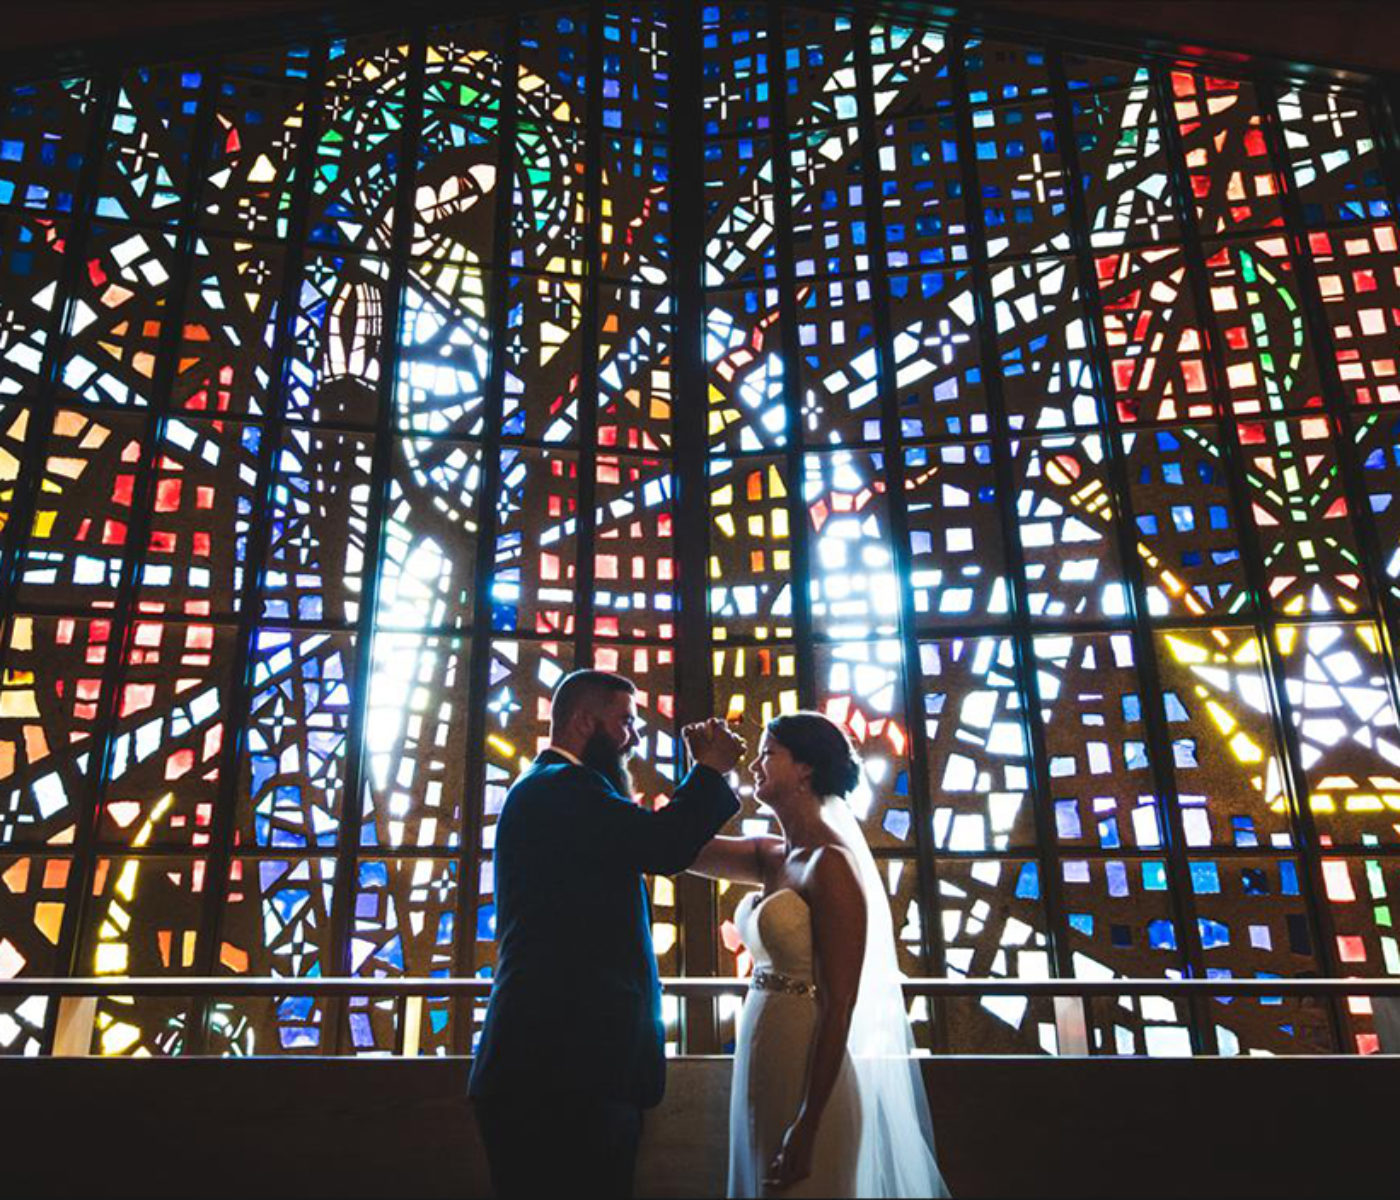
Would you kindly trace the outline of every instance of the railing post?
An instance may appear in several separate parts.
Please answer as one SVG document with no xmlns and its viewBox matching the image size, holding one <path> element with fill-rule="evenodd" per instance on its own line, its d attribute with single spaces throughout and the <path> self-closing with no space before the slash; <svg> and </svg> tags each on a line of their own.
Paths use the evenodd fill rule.
<svg viewBox="0 0 1400 1200">
<path fill-rule="evenodd" d="M 52 1057 L 87 1057 L 91 1055 L 92 1032 L 96 1016 L 98 996 L 74 996 L 61 998 L 58 1003 L 51 1052 Z"/>
<path fill-rule="evenodd" d="M 1086 1056 L 1091 1054 L 1089 1031 L 1089 1017 L 1090 1001 L 1081 997 L 1071 997 L 1056 996 L 1053 1002 L 1057 1040 L 1057 1048 L 1059 1056 Z"/>
</svg>

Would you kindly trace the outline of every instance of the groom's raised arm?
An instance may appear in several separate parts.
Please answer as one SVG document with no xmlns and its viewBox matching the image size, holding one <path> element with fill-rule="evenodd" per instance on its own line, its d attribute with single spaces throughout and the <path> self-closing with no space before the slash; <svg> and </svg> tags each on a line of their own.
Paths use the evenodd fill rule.
<svg viewBox="0 0 1400 1200">
<path fill-rule="evenodd" d="M 620 797 L 595 776 L 583 795 L 572 798 L 580 821 L 585 824 L 588 843 L 608 858 L 642 872 L 672 875 L 687 869 L 705 845 L 740 808 L 739 800 L 722 774 L 711 766 L 697 765 L 687 774 L 664 808 L 649 811 Z"/>
<path fill-rule="evenodd" d="M 586 846 L 612 861 L 646 873 L 676 874 L 689 867 L 704 846 L 739 809 L 739 801 L 724 775 L 737 765 L 745 744 L 722 720 L 714 719 L 686 726 L 681 732 L 695 766 L 684 778 L 665 807 L 654 811 L 638 807 L 611 790 L 595 772 L 578 772 L 588 778 L 569 813 L 583 824 L 577 831 L 579 848 Z"/>
</svg>

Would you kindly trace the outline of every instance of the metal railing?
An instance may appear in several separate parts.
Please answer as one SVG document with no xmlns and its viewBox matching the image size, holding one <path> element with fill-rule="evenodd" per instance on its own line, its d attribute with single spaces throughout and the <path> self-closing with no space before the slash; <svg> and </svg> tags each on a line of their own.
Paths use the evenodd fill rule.
<svg viewBox="0 0 1400 1200">
<path fill-rule="evenodd" d="M 379 978 L 333 977 L 303 978 L 154 977 L 22 978 L 0 979 L 0 999 L 17 996 L 70 997 L 196 997 L 239 998 L 289 996 L 488 996 L 493 981 L 475 978 Z M 1176 979 L 1130 978 L 1111 979 L 913 978 L 902 982 L 906 996 L 965 996 L 970 995 L 1089 998 L 1127 996 L 1284 997 L 1339 998 L 1357 996 L 1400 996 L 1400 979 Z M 713 997 L 744 994 L 751 984 L 747 978 L 674 978 L 661 979 L 662 992 L 680 997 Z"/>
<path fill-rule="evenodd" d="M 492 980 L 475 978 L 361 978 L 91 977 L 87 978 L 15 978 L 0 980 L 0 999 L 39 996 L 60 1001 L 54 1040 L 47 1053 L 55 1057 L 89 1056 L 97 1001 L 102 997 L 221 1000 L 321 997 L 397 1000 L 396 1018 L 403 1032 L 397 1054 L 413 1058 L 420 1053 L 424 998 L 483 1000 L 491 993 Z M 1090 1037 L 1092 1000 L 1149 997 L 1192 1001 L 1252 999 L 1267 1003 L 1295 999 L 1334 1003 L 1346 1000 L 1389 998 L 1400 1000 L 1400 978 L 1376 979 L 1177 979 L 1131 978 L 1103 979 L 914 978 L 903 981 L 906 998 L 998 997 L 1045 998 L 1053 1000 L 1058 1055 L 1114 1054 L 1095 1045 Z M 663 995 L 701 1002 L 742 995 L 750 988 L 747 978 L 663 978 Z M 683 1029 L 678 1050 L 687 1052 Z"/>
</svg>

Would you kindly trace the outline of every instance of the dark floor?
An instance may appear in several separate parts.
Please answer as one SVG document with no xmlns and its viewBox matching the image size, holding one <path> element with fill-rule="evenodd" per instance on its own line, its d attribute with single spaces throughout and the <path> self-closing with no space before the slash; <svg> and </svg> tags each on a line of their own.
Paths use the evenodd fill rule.
<svg viewBox="0 0 1400 1200">
<path fill-rule="evenodd" d="M 11 1060 L 0 1060 L 0 1196 L 475 1196 L 487 1194 L 480 1152 L 465 1096 L 466 1060 Z M 1400 1058 L 1190 1060 L 965 1058 L 930 1059 L 926 1071 L 943 1169 L 958 1196 L 1394 1196 L 1396 1189 L 1394 1098 L 1400 1094 Z M 719 1196 L 723 1190 L 729 1062 L 723 1058 L 674 1061 L 667 1101 L 650 1120 L 637 1184 L 641 1196 Z"/>
</svg>

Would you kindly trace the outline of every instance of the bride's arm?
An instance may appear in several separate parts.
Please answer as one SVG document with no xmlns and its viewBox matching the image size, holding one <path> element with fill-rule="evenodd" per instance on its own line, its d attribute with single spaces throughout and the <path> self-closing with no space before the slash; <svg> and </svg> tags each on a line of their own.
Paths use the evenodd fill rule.
<svg viewBox="0 0 1400 1200">
<path fill-rule="evenodd" d="M 814 855 L 806 886 L 812 922 L 817 1015 L 802 1103 L 764 1182 L 779 1189 L 790 1186 L 809 1176 L 820 1119 L 837 1081 L 847 1050 L 847 1043 L 863 965 L 866 934 L 866 903 L 854 864 L 846 851 L 826 846 Z"/>
<path fill-rule="evenodd" d="M 706 844 L 689 868 L 689 872 L 704 877 L 758 885 L 764 884 L 764 865 L 774 855 L 782 856 L 782 840 L 768 835 L 751 837 L 716 837 Z"/>
</svg>

